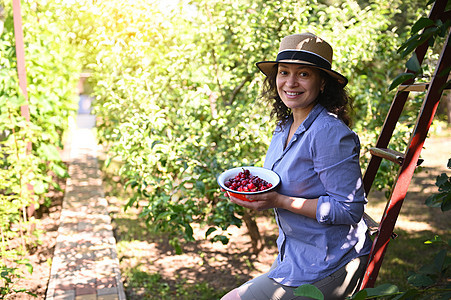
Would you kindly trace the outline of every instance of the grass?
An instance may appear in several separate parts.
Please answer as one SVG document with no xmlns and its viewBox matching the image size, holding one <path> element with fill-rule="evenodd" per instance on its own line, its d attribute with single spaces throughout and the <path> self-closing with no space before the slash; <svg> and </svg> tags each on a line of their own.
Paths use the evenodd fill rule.
<svg viewBox="0 0 451 300">
<path fill-rule="evenodd" d="M 161 274 L 142 271 L 139 267 L 136 267 L 125 270 L 122 275 L 127 278 L 127 284 L 126 288 L 133 291 L 131 295 L 129 293 L 129 299 L 153 299 L 157 300 L 169 299 L 167 300 L 174 299 L 188 300 L 195 299 L 203 300 L 212 299 L 218 299 L 223 295 L 223 291 L 219 292 L 209 286 L 209 284 L 204 282 L 196 283 L 189 283 L 185 280 L 181 279 L 173 286 L 166 281 Z"/>
<path fill-rule="evenodd" d="M 434 259 L 435 255 L 441 248 L 437 245 L 428 245 L 424 244 L 425 241 L 430 240 L 434 237 L 434 233 L 429 231 L 424 231 L 412 233 L 407 233 L 406 231 L 398 230 L 396 232 L 399 236 L 395 239 L 390 241 L 375 285 L 379 285 L 385 283 L 389 283 L 397 285 L 403 292 L 411 288 L 406 279 L 411 271 L 417 272 L 422 265 L 429 263 Z"/>
</svg>

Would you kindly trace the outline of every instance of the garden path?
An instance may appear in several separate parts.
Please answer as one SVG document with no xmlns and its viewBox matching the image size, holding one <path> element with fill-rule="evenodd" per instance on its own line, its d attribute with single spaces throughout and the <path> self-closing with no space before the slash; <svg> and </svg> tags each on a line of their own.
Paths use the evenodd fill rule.
<svg viewBox="0 0 451 300">
<path fill-rule="evenodd" d="M 116 241 L 113 235 L 111 220 L 107 208 L 108 203 L 105 199 L 97 158 L 97 144 L 92 131 L 96 119 L 84 108 L 85 103 L 81 101 L 75 128 L 71 132 L 68 161 L 70 178 L 67 180 L 66 193 L 64 197 L 57 238 L 46 297 L 49 300 L 65 299 L 70 300 L 86 300 L 95 299 L 101 300 L 126 299 L 120 273 L 116 249 Z"/>
</svg>

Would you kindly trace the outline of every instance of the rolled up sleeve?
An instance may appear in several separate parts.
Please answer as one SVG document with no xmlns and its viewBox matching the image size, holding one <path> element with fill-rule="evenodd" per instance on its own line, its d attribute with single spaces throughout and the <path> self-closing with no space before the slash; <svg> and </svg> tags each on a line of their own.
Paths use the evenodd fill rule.
<svg viewBox="0 0 451 300">
<path fill-rule="evenodd" d="M 315 170 L 318 174 L 321 181 L 326 191 L 326 195 L 320 196 L 317 207 L 316 216 L 318 222 L 325 224 L 345 224 L 350 225 L 358 223 L 362 217 L 366 201 L 365 198 L 359 161 L 360 144 L 357 135 L 345 126 L 331 126 L 327 125 L 317 131 L 311 145 L 312 156 Z"/>
</svg>

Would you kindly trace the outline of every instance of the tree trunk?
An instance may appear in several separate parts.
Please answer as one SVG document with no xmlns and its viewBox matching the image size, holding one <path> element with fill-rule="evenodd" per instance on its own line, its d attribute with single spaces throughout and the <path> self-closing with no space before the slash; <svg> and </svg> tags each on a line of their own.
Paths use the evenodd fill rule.
<svg viewBox="0 0 451 300">
<path fill-rule="evenodd" d="M 449 90 L 445 90 L 442 95 L 437 111 L 436 115 L 444 115 L 448 118 L 447 119 L 448 124 L 451 124 L 451 93 Z"/>
<path fill-rule="evenodd" d="M 246 210 L 243 216 L 243 220 L 245 223 L 248 230 L 248 233 L 251 239 L 252 253 L 256 255 L 263 249 L 263 243 L 262 239 L 255 217 L 255 213 L 254 211 Z"/>
</svg>

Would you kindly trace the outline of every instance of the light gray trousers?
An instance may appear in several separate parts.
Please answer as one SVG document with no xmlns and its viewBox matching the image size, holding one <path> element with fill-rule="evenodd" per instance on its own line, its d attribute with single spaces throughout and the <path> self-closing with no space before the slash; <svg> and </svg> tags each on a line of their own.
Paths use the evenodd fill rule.
<svg viewBox="0 0 451 300">
<path fill-rule="evenodd" d="M 326 300 L 342 300 L 356 292 L 360 285 L 366 266 L 368 260 L 368 256 L 362 256 L 353 260 L 329 276 L 313 284 L 324 294 Z M 276 282 L 265 273 L 249 281 L 225 295 L 221 300 L 306 300 L 312 298 L 294 296 L 294 291 L 296 287 L 285 286 Z M 276 261 L 271 268 L 276 267 Z"/>
</svg>

